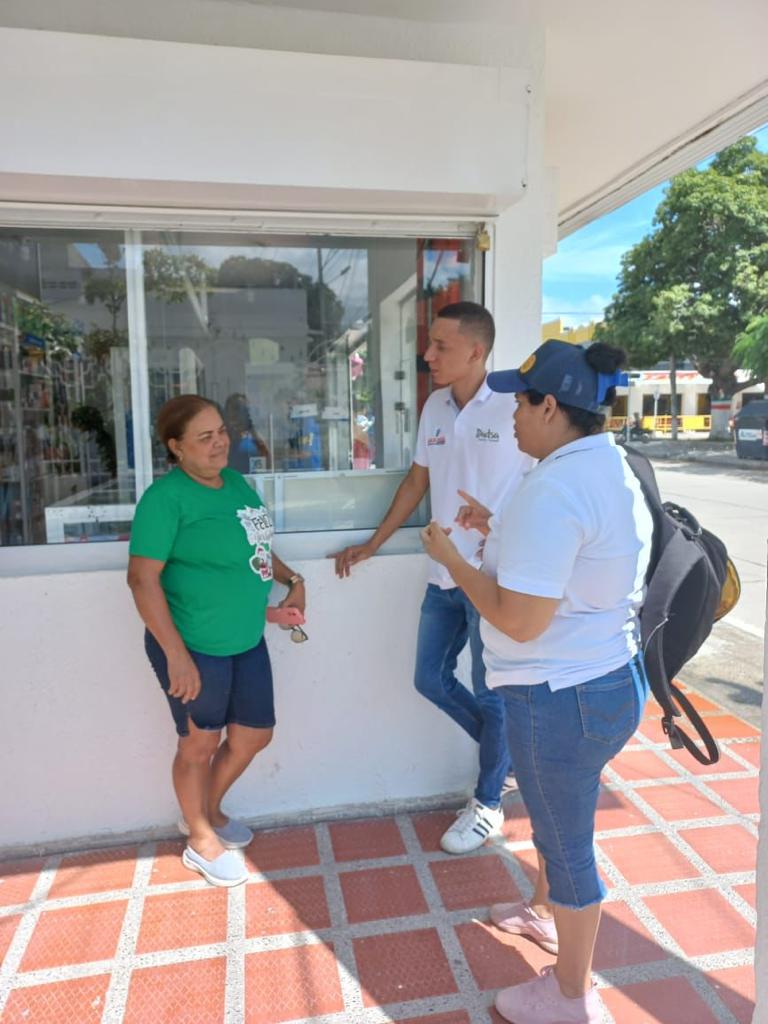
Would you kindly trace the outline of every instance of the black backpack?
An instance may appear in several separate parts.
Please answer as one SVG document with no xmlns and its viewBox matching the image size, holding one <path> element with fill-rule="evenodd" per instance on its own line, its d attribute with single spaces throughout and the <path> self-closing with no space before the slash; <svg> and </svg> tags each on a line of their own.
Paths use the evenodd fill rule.
<svg viewBox="0 0 768 1024">
<path fill-rule="evenodd" d="M 701 764 L 710 765 L 718 762 L 720 754 L 716 743 L 701 717 L 685 695 L 673 681 L 677 673 L 695 654 L 709 635 L 714 623 L 736 604 L 740 588 L 738 575 L 721 540 L 703 528 L 688 510 L 671 502 L 662 502 L 652 466 L 645 456 L 630 447 L 625 447 L 627 461 L 639 481 L 654 523 L 651 559 L 646 577 L 647 592 L 640 614 L 641 637 L 650 689 L 663 711 L 662 726 L 673 748 L 685 747 Z M 676 722 L 684 712 L 706 748 L 706 755 Z"/>
</svg>

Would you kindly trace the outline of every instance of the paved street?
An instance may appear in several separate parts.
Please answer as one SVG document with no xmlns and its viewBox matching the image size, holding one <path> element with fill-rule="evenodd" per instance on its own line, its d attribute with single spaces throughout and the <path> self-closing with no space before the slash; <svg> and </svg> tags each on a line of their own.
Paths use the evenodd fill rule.
<svg viewBox="0 0 768 1024">
<path fill-rule="evenodd" d="M 697 464 L 664 461 L 653 464 L 663 497 L 685 506 L 708 528 L 724 541 L 741 577 L 743 595 L 733 613 L 717 626 L 704 648 L 682 673 L 682 680 L 728 706 L 735 713 L 759 725 L 763 670 L 763 634 L 765 622 L 766 570 L 768 531 L 768 472 L 755 468 L 727 468 Z"/>
</svg>

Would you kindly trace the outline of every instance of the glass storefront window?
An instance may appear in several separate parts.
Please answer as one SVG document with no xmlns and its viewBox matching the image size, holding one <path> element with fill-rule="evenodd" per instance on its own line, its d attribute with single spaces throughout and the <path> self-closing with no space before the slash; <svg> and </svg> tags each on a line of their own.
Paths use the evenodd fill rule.
<svg viewBox="0 0 768 1024">
<path fill-rule="evenodd" d="M 0 231 L 0 546 L 126 538 L 129 532 L 135 489 L 132 460 L 131 411 L 123 232 Z"/>
<path fill-rule="evenodd" d="M 230 465 L 250 476 L 272 509 L 279 532 L 369 528 L 378 524 L 413 457 L 419 413 L 429 389 L 429 376 L 423 359 L 429 323 L 441 305 L 463 298 L 477 298 L 479 282 L 472 241 L 404 238 L 257 237 L 143 233 L 142 239 L 152 416 L 167 398 L 186 391 L 197 391 L 219 402 L 231 433 Z M 166 471 L 164 451 L 154 444 L 154 473 Z M 413 514 L 409 526 L 426 522 L 426 503 Z"/>
<path fill-rule="evenodd" d="M 198 392 L 219 403 L 231 434 L 230 464 L 248 477 L 272 508 L 278 531 L 289 533 L 366 529 L 376 526 L 413 459 L 419 413 L 431 387 L 424 358 L 430 321 L 445 303 L 481 297 L 481 265 L 471 238 L 373 237 L 72 229 L 40 229 L 0 228 L 0 547 L 127 539 L 137 497 L 167 466 L 164 450 L 148 432 L 163 401 L 180 393 Z M 423 525 L 429 512 L 426 501 L 412 516 L 408 525 Z"/>
</svg>

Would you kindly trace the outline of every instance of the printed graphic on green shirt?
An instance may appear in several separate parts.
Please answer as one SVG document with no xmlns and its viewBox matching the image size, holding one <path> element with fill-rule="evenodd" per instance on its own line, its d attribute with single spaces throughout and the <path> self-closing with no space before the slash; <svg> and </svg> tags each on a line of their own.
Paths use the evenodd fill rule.
<svg viewBox="0 0 768 1024">
<path fill-rule="evenodd" d="M 160 579 L 174 623 L 188 649 L 221 657 L 240 653 L 257 645 L 263 634 L 267 602 L 273 581 L 272 562 L 273 526 L 268 512 L 258 494 L 239 473 L 231 469 L 222 470 L 222 487 L 213 488 L 197 483 L 177 467 L 155 481 L 142 496 L 134 518 L 130 548 L 131 554 L 164 562 Z"/>
<path fill-rule="evenodd" d="M 255 551 L 249 562 L 251 569 L 265 582 L 273 580 L 271 545 L 273 533 L 273 527 L 271 519 L 265 507 L 254 508 L 247 506 L 237 510 L 237 516 L 246 533 L 249 543 L 255 545 Z"/>
</svg>

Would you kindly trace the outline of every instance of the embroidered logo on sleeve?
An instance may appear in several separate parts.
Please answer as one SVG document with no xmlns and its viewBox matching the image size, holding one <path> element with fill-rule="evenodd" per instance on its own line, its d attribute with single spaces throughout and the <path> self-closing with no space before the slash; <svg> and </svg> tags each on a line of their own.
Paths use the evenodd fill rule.
<svg viewBox="0 0 768 1024">
<path fill-rule="evenodd" d="M 248 542 L 255 546 L 254 554 L 249 560 L 249 564 L 253 572 L 260 576 L 263 581 L 267 582 L 273 579 L 271 547 L 271 542 L 274 530 L 270 515 L 265 507 L 253 508 L 248 506 L 237 511 L 237 516 L 246 533 Z"/>
<path fill-rule="evenodd" d="M 427 438 L 427 446 L 440 445 L 446 445 L 446 436 L 441 433 L 441 428 L 439 427 L 435 429 L 435 430 L 433 435 Z"/>
</svg>

